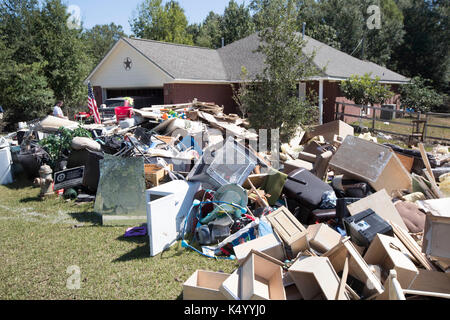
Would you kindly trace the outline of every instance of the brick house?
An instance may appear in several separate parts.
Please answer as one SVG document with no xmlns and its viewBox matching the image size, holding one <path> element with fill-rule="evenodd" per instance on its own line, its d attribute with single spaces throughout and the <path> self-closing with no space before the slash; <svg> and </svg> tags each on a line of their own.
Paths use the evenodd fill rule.
<svg viewBox="0 0 450 320">
<path fill-rule="evenodd" d="M 112 48 L 86 79 L 92 82 L 98 105 L 106 99 L 122 96 L 136 96 L 147 97 L 150 105 L 187 103 L 196 98 L 200 101 L 211 102 L 224 106 L 226 113 L 237 113 L 238 109 L 233 99 L 233 85 L 238 85 L 241 81 L 241 70 L 244 65 L 250 78 L 261 72 L 264 66 L 264 57 L 255 51 L 261 41 L 256 33 L 216 50 L 212 49 L 133 38 L 121 38 Z M 358 59 L 313 39 L 305 35 L 306 45 L 304 49 L 305 55 L 315 52 L 314 63 L 322 72 L 313 78 L 299 81 L 299 97 L 313 89 L 319 97 L 319 110 L 322 110 L 320 122 L 333 121 L 336 102 L 349 102 L 340 93 L 340 82 L 354 74 L 363 75 L 367 73 L 380 77 L 382 83 L 391 85 L 394 92 L 398 93 L 398 86 L 409 81 L 406 77 L 376 64 Z M 398 104 L 398 94 L 388 103 Z"/>
</svg>

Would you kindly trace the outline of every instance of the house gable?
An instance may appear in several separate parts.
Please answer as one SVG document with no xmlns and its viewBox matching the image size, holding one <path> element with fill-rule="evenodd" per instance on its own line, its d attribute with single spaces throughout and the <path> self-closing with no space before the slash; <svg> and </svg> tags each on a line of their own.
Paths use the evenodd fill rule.
<svg viewBox="0 0 450 320">
<path fill-rule="evenodd" d="M 141 53 L 121 38 L 92 73 L 88 78 L 93 86 L 101 86 L 104 88 L 128 88 L 151 87 L 163 87 L 164 83 L 172 82 L 173 78 L 170 75 L 156 65 Z M 131 68 L 126 69 L 125 61 L 131 61 Z"/>
</svg>

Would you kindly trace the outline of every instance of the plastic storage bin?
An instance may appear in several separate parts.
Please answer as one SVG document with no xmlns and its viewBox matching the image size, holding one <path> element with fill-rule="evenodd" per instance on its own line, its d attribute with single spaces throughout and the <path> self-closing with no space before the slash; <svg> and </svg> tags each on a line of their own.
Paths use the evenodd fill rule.
<svg viewBox="0 0 450 320">
<path fill-rule="evenodd" d="M 254 169 L 258 163 L 258 160 L 256 156 L 246 148 L 237 142 L 231 137 L 229 137 L 221 148 L 212 147 L 205 150 L 205 154 L 202 157 L 196 164 L 188 176 L 188 180 L 195 181 L 201 181 L 215 188 L 230 184 L 237 184 L 241 186 Z"/>
<path fill-rule="evenodd" d="M 118 122 L 132 117 L 133 115 L 133 109 L 130 107 L 116 107 L 115 109 L 116 121 Z"/>
</svg>

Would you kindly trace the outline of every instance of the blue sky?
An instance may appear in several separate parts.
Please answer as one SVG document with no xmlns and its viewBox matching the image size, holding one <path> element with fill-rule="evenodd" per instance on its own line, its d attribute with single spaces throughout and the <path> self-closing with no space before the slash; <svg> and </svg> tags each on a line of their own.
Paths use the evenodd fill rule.
<svg viewBox="0 0 450 320">
<path fill-rule="evenodd" d="M 143 0 L 62 0 L 68 6 L 74 5 L 80 7 L 81 19 L 85 28 L 90 28 L 97 24 L 108 24 L 113 22 L 122 26 L 127 34 L 131 33 L 129 21 L 137 7 Z M 228 4 L 230 0 L 178 0 L 181 6 L 184 10 L 189 23 L 201 23 L 210 11 L 222 14 L 225 8 Z M 239 4 L 244 3 L 249 4 L 250 0 L 234 0 Z M 164 3 L 169 0 L 163 0 Z"/>
</svg>

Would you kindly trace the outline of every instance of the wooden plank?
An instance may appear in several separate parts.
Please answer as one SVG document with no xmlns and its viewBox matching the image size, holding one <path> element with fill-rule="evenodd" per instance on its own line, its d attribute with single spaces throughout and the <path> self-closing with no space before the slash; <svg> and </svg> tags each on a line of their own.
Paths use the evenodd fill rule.
<svg viewBox="0 0 450 320">
<path fill-rule="evenodd" d="M 339 285 L 338 291 L 336 296 L 336 300 L 345 300 L 343 296 L 346 282 L 347 282 L 348 275 L 349 269 L 348 264 L 349 266 L 349 262 L 350 254 L 349 256 L 348 252 L 345 260 L 343 272 Z"/>
<path fill-rule="evenodd" d="M 421 251 L 421 249 L 415 240 L 410 236 L 408 232 L 401 228 L 393 222 L 391 220 L 391 224 L 393 228 L 395 234 L 405 246 L 414 256 L 426 270 L 436 270 L 436 268 L 432 265 Z"/>
</svg>

